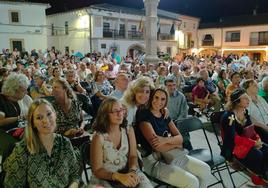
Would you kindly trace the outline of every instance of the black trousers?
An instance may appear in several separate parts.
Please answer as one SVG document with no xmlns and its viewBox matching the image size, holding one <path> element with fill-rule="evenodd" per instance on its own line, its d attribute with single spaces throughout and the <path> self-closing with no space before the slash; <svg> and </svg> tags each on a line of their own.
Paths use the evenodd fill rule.
<svg viewBox="0 0 268 188">
<path fill-rule="evenodd" d="M 238 159 L 241 163 L 254 172 L 260 175 L 265 175 L 265 174 L 268 170 L 268 145 L 264 143 L 261 149 L 258 149 L 254 147 L 252 148 L 244 159 Z"/>
</svg>

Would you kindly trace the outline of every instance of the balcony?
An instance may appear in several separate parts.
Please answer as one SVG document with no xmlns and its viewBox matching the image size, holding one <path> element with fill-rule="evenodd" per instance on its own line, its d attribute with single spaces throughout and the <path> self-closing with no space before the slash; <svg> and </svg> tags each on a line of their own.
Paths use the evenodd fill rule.
<svg viewBox="0 0 268 188">
<path fill-rule="evenodd" d="M 203 40 L 202 42 L 202 46 L 214 46 L 214 40 Z"/>
<path fill-rule="evenodd" d="M 143 32 L 132 30 L 130 31 L 128 31 L 128 39 L 133 39 L 140 40 L 144 39 Z"/>
<path fill-rule="evenodd" d="M 105 29 L 107 30 L 103 30 L 103 38 L 107 38 L 120 39 L 126 39 L 125 32 L 125 30 L 118 30 L 120 31 L 113 29 Z M 143 33 L 143 32 L 131 30 L 132 31 L 128 31 L 128 39 L 142 40 L 144 38 Z"/>
<path fill-rule="evenodd" d="M 257 38 L 250 38 L 250 46 L 266 45 L 268 45 L 268 38 L 261 39 Z"/>
<path fill-rule="evenodd" d="M 125 38 L 125 31 L 123 30 L 118 30 L 120 31 L 113 29 L 107 29 L 103 30 L 103 38 L 120 38 L 118 39 L 122 38 Z"/>
<path fill-rule="evenodd" d="M 164 33 L 160 33 L 159 36 L 159 40 L 165 40 L 174 41 L 175 40 L 175 36 L 170 34 Z"/>
</svg>

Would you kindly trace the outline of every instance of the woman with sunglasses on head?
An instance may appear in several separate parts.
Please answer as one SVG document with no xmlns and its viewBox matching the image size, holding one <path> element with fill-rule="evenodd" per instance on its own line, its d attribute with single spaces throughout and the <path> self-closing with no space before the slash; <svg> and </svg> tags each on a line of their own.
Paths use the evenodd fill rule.
<svg viewBox="0 0 268 188">
<path fill-rule="evenodd" d="M 104 100 L 99 108 L 93 127 L 96 132 L 93 137 L 91 146 L 90 157 L 93 175 L 91 179 L 91 184 L 102 185 L 106 188 L 109 187 L 116 187 L 123 184 L 126 187 L 152 188 L 153 187 L 145 175 L 140 170 L 139 172 L 136 143 L 134 132 L 132 127 L 127 127 L 125 116 L 125 112 L 126 110 L 118 100 L 109 96 L 108 98 Z"/>
<path fill-rule="evenodd" d="M 230 96 L 226 107 L 227 111 L 223 115 L 221 121 L 222 134 L 223 138 L 223 143 L 222 154 L 227 160 L 232 161 L 235 156 L 241 163 L 254 172 L 260 175 L 265 178 L 267 178 L 268 164 L 268 145 L 264 144 L 254 130 L 254 126 L 248 113 L 247 106 L 248 108 L 250 100 L 244 89 L 236 89 Z"/>
<path fill-rule="evenodd" d="M 191 157 L 187 155 L 182 146 L 183 138 L 170 117 L 169 116 L 166 120 L 160 111 L 166 107 L 168 100 L 168 93 L 163 89 L 156 89 L 152 94 L 148 103 L 148 108 L 146 109 L 137 111 L 137 124 L 138 126 L 136 136 L 143 149 L 148 152 L 143 159 L 145 172 L 173 186 L 179 187 L 196 188 L 207 188 L 210 171 L 210 167 L 205 163 L 197 159 Z M 167 158 L 172 153 L 171 159 Z"/>
</svg>

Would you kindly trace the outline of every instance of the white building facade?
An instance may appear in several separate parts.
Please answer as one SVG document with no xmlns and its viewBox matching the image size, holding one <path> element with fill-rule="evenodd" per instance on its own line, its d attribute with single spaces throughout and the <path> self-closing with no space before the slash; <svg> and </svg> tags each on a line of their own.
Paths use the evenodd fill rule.
<svg viewBox="0 0 268 188">
<path fill-rule="evenodd" d="M 7 48 L 13 50 L 15 47 L 19 50 L 26 49 L 24 50 L 30 51 L 33 49 L 47 49 L 47 38 L 46 17 L 45 10 L 50 7 L 48 4 L 34 3 L 18 2 L 0 1 L 0 49 Z"/>
<path fill-rule="evenodd" d="M 63 52 L 67 50 L 70 52 L 74 51 L 75 52 L 79 51 L 85 53 L 95 51 L 106 54 L 113 48 L 121 56 L 132 55 L 133 57 L 137 53 L 144 51 L 145 21 L 144 10 L 133 9 L 106 4 L 100 4 L 98 5 L 93 5 L 89 7 L 71 11 L 54 14 L 47 16 L 47 23 L 49 27 L 48 32 L 48 48 L 55 47 Z M 159 52 L 169 53 L 172 57 L 179 52 L 189 52 L 190 48 L 197 47 L 197 30 L 200 20 L 197 18 L 173 13 L 161 10 L 158 10 L 158 24 L 160 28 L 158 31 L 158 45 L 157 47 Z"/>
<path fill-rule="evenodd" d="M 247 15 L 248 19 L 240 17 L 238 22 L 230 24 L 227 22 L 213 26 L 201 27 L 198 31 L 198 46 L 197 51 L 202 55 L 206 55 L 223 54 L 227 55 L 231 53 L 236 54 L 240 56 L 244 53 L 247 53 L 251 60 L 260 61 L 260 62 L 268 60 L 268 22 L 266 18 L 262 15 L 252 15 L 248 17 Z M 242 21 L 244 23 L 238 23 Z"/>
</svg>

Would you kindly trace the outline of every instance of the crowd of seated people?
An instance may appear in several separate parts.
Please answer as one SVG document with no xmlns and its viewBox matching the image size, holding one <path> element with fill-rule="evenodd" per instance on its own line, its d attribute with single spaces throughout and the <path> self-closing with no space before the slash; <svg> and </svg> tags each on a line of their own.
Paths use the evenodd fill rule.
<svg viewBox="0 0 268 188">
<path fill-rule="evenodd" d="M 130 142 L 136 144 L 133 134 L 140 129 L 140 136 L 145 138 L 140 144 L 150 153 L 154 153 L 176 149 L 183 149 L 191 150 L 190 135 L 186 133 L 180 132 L 179 122 L 188 116 L 188 103 L 192 102 L 199 108 L 201 112 L 226 110 L 226 113 L 236 119 L 231 123 L 251 117 L 248 123 L 234 123 L 230 127 L 223 125 L 225 135 L 232 134 L 240 134 L 244 125 L 254 124 L 256 133 L 261 138 L 255 141 L 252 151 L 266 155 L 266 145 L 268 138 L 268 71 L 265 62 L 261 65 L 251 62 L 240 61 L 238 56 L 227 56 L 201 57 L 190 55 L 179 61 L 175 58 L 146 65 L 144 62 L 129 56 L 118 61 L 115 57 L 116 52 L 112 51 L 105 55 L 98 53 L 85 54 L 85 58 L 77 57 L 73 54 L 63 54 L 54 48 L 45 52 L 33 50 L 29 53 L 16 51 L 12 53 L 7 50 L 3 51 L 0 57 L 0 128 L 10 134 L 10 130 L 16 129 L 11 133 L 24 143 L 23 151 L 31 157 L 35 153 L 45 152 L 48 156 L 53 155 L 45 146 L 40 136 L 38 143 L 43 150 L 32 152 L 27 129 L 35 124 L 25 117 L 31 113 L 30 106 L 36 104 L 44 99 L 49 100 L 49 105 L 42 101 L 41 106 L 55 115 L 56 126 L 48 135 L 61 135 L 70 139 L 78 137 L 85 133 L 85 125 L 82 118 L 87 112 L 95 118 L 93 142 L 99 145 L 104 143 L 101 138 L 107 138 L 109 142 L 104 142 L 113 148 L 92 148 L 91 157 L 93 172 L 92 182 L 113 186 L 114 183 L 120 183 L 126 186 L 151 186 L 146 177 L 138 169 L 136 147 L 124 147 L 120 157 L 120 166 L 108 166 L 109 161 L 121 149 L 122 145 L 127 146 Z M 147 169 L 153 169 L 149 166 L 145 166 L 146 173 L 175 186 L 202 187 L 208 186 L 204 174 L 208 175 L 209 167 L 202 162 L 185 155 L 184 167 L 176 164 L 159 163 L 159 167 L 152 173 Z M 234 100 L 232 96 L 239 88 L 244 88 L 249 100 L 248 105 L 239 103 L 238 114 L 235 113 L 237 107 L 225 108 L 225 103 Z M 232 143 L 224 143 L 225 149 L 222 154 L 230 161 L 233 157 L 234 142 L 236 137 L 232 139 L 223 139 Z M 7 161 L 4 170 L 8 173 L 14 170 L 11 163 L 18 150 L 17 145 Z M 176 170 L 170 177 L 177 176 L 181 178 L 164 179 L 161 172 L 167 168 Z M 261 169 L 252 169 L 266 178 L 267 169 L 265 160 L 262 164 L 259 158 Z M 76 185 L 77 179 L 56 180 L 62 185 Z M 150 155 L 143 158 L 144 161 L 149 160 L 144 164 L 149 165 L 157 160 Z M 26 182 L 35 184 L 33 175 L 30 171 Z M 240 160 L 247 166 L 252 156 L 250 152 L 248 158 Z M 224 121 L 228 121 L 231 117 L 223 116 Z M 54 136 L 51 145 L 60 136 Z M 75 149 L 68 146 L 69 150 L 75 153 Z M 159 132 L 157 128 L 159 120 L 161 127 Z M 118 122 L 113 126 L 113 118 Z M 14 181 L 7 178 L 6 183 Z M 106 103 L 109 103 L 109 107 L 103 107 Z M 161 105 L 157 102 L 162 97 Z M 117 127 L 114 131 L 109 127 Z M 80 156 L 76 156 L 76 160 L 80 160 Z M 67 148 L 68 143 L 63 140 Z M 81 179 L 80 168 L 78 174 Z M 105 123 L 101 122 L 106 117 Z M 21 127 L 22 120 L 25 124 Z M 131 138 L 127 143 L 126 138 Z M 172 139 L 168 141 L 170 134 Z M 110 152 L 108 157 L 106 152 Z M 186 173 L 187 177 L 182 176 Z M 33 127 L 35 132 L 37 128 Z"/>
</svg>

